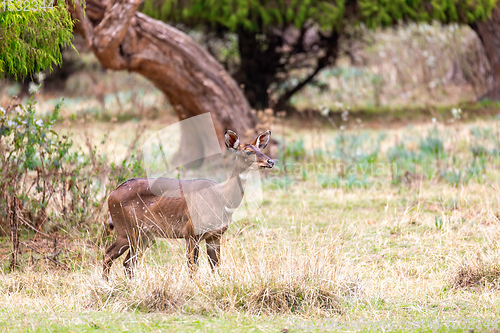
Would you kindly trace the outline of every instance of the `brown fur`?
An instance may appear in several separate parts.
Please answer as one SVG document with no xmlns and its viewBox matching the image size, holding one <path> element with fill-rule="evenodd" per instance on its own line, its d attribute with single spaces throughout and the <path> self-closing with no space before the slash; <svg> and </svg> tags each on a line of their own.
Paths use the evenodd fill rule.
<svg viewBox="0 0 500 333">
<path fill-rule="evenodd" d="M 170 238 L 184 238 L 186 242 L 188 263 L 189 267 L 192 273 L 197 266 L 199 247 L 199 243 L 205 239 L 207 246 L 207 252 L 212 271 L 218 266 L 220 255 L 220 238 L 227 229 L 229 225 L 222 225 L 214 230 L 204 231 L 196 234 L 189 211 L 185 195 L 185 191 L 202 191 L 220 184 L 205 179 L 189 180 L 180 180 L 163 178 L 153 179 L 145 179 L 135 178 L 127 181 L 116 188 L 108 197 L 109 221 L 110 229 L 116 230 L 117 236 L 115 241 L 104 253 L 103 276 L 106 280 L 113 261 L 128 250 L 127 256 L 123 262 L 127 276 L 131 277 L 138 250 L 148 246 L 155 237 Z M 226 145 L 237 154 L 234 170 L 231 177 L 235 179 L 250 166 L 253 161 L 247 153 L 249 150 L 260 167 L 270 167 L 274 165 L 273 161 L 259 150 L 266 146 L 270 136 L 269 131 L 263 133 L 254 140 L 253 144 L 259 143 L 259 148 L 252 145 L 237 145 L 239 139 L 236 133 L 228 131 L 226 135 Z M 218 204 L 213 207 L 223 211 L 225 206 Z M 223 217 L 230 220 L 231 215 L 224 213 Z"/>
</svg>

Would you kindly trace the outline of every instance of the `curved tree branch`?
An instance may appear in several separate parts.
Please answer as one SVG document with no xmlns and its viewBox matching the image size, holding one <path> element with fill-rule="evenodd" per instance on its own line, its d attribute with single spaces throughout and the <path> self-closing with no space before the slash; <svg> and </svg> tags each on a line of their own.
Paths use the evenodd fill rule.
<svg viewBox="0 0 500 333">
<path fill-rule="evenodd" d="M 134 71 L 146 77 L 159 89 L 164 93 L 173 106 L 180 120 L 211 111 L 215 127 L 221 143 L 223 142 L 223 133 L 227 128 L 236 131 L 243 137 L 249 137 L 255 134 L 256 121 L 248 103 L 236 82 L 210 54 L 184 33 L 160 21 L 136 11 L 142 0 L 86 0 L 85 13 L 77 0 L 67 0 L 69 9 L 73 17 L 79 21 L 76 27 L 78 33 L 81 33 L 103 66 L 112 69 Z"/>
</svg>

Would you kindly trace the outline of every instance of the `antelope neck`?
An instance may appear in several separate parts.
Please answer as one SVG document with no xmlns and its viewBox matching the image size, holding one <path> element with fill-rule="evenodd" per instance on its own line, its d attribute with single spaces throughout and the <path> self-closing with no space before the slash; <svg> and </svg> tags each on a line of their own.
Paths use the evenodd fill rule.
<svg viewBox="0 0 500 333">
<path fill-rule="evenodd" d="M 230 177 L 230 178 L 222 184 L 222 191 L 226 200 L 226 211 L 235 209 L 241 204 L 243 197 L 245 188 L 244 187 L 246 181 L 246 177 L 242 175 L 249 167 L 242 167 L 237 158 Z"/>
</svg>

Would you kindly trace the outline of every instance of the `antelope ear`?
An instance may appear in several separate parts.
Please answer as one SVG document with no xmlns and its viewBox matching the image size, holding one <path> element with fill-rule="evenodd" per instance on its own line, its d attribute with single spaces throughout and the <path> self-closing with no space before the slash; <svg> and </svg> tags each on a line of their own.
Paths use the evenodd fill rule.
<svg viewBox="0 0 500 333">
<path fill-rule="evenodd" d="M 225 143 L 227 148 L 231 150 L 238 150 L 240 141 L 238 135 L 234 132 L 230 130 L 226 130 L 225 135 Z"/>
<path fill-rule="evenodd" d="M 270 129 L 257 136 L 257 137 L 252 143 L 252 145 L 262 150 L 266 147 L 270 139 L 271 133 Z"/>
</svg>

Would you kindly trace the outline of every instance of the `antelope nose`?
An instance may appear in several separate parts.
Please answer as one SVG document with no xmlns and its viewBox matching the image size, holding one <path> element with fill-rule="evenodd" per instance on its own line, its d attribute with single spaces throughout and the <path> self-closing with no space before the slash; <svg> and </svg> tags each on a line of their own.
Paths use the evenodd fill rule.
<svg viewBox="0 0 500 333">
<path fill-rule="evenodd" d="M 270 167 L 273 167 L 274 165 L 274 161 L 272 159 L 268 159 L 268 161 L 267 162 Z"/>
</svg>

